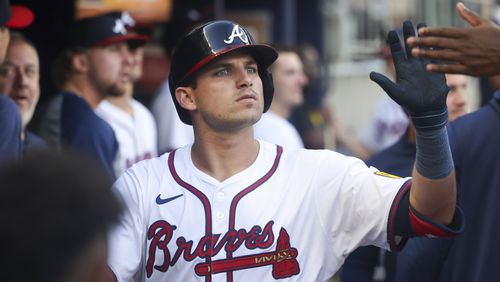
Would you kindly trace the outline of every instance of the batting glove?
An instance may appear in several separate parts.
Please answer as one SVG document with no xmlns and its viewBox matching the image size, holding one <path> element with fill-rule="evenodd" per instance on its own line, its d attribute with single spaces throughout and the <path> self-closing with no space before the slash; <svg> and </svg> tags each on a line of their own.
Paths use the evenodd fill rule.
<svg viewBox="0 0 500 282">
<path fill-rule="evenodd" d="M 433 73 L 426 71 L 425 66 L 431 61 L 418 57 L 411 56 L 411 49 L 406 43 L 407 37 L 415 36 L 415 31 L 410 21 L 405 21 L 403 25 L 403 31 L 405 42 L 405 48 L 402 47 L 396 31 L 392 30 L 388 33 L 387 41 L 390 47 L 396 71 L 396 84 L 388 78 L 380 73 L 370 72 L 370 79 L 376 83 L 396 102 L 404 108 L 409 114 L 416 129 L 421 130 L 428 130 L 439 129 L 446 125 L 448 116 L 446 104 L 446 99 L 449 89 L 446 84 L 445 74 L 439 73 Z M 419 28 L 425 26 L 419 24 Z"/>
</svg>

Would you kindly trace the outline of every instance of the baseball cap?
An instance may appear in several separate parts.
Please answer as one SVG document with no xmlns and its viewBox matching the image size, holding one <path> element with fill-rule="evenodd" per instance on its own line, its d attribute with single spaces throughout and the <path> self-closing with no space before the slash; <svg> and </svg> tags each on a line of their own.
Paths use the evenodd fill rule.
<svg viewBox="0 0 500 282">
<path fill-rule="evenodd" d="M 10 5 L 9 0 L 0 0 L 0 26 L 5 26 L 11 28 L 23 28 L 28 26 L 34 21 L 34 16 L 33 12 L 29 9 L 23 6 L 15 5 Z"/>
<path fill-rule="evenodd" d="M 79 20 L 74 23 L 70 30 L 69 41 L 69 47 L 80 47 L 87 48 L 100 46 L 104 46 L 121 42 L 126 42 L 132 46 L 139 46 L 144 44 L 150 39 L 146 35 L 130 32 L 131 28 L 135 25 L 135 22 L 131 16 L 126 12 L 112 12 Z"/>
</svg>

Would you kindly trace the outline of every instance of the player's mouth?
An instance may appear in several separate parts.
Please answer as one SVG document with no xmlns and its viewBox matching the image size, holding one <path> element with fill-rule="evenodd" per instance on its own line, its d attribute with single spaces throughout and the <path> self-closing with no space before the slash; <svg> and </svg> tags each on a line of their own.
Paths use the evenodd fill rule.
<svg viewBox="0 0 500 282">
<path fill-rule="evenodd" d="M 257 96 L 255 92 L 251 91 L 244 91 L 246 92 L 242 93 L 240 97 L 238 97 L 237 101 L 253 100 L 257 100 Z"/>
</svg>

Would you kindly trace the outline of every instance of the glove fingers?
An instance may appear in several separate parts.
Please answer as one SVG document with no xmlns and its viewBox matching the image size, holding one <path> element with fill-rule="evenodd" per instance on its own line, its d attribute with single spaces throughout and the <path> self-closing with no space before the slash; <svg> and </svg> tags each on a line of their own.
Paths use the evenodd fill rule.
<svg viewBox="0 0 500 282">
<path fill-rule="evenodd" d="M 375 72 L 371 72 L 370 75 L 370 79 L 379 85 L 396 103 L 400 104 L 398 94 L 398 86 L 388 78 L 385 76 L 379 73 Z"/>
<path fill-rule="evenodd" d="M 411 53 L 411 47 L 407 45 L 407 43 L 406 42 L 409 37 L 415 37 L 416 35 L 413 25 L 411 22 L 412 21 L 405 21 L 403 24 L 404 46 L 405 44 L 406 55 L 409 61 L 413 57 Z"/>
<path fill-rule="evenodd" d="M 417 26 L 417 31 L 421 29 L 422 28 L 423 28 L 427 27 L 426 23 L 418 23 Z"/>
<path fill-rule="evenodd" d="M 396 69 L 397 70 L 402 63 L 406 61 L 404 52 L 400 41 L 396 31 L 392 30 L 388 33 L 387 39 L 387 43 L 388 43 L 390 47 L 394 65 L 395 65 Z"/>
</svg>

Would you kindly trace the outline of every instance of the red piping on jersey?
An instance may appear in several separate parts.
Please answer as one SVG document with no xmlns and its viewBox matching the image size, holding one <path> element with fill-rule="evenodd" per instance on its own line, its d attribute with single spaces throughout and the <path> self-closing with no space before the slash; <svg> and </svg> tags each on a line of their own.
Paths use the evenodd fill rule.
<svg viewBox="0 0 500 282">
<path fill-rule="evenodd" d="M 206 196 L 200 191 L 193 186 L 183 181 L 178 175 L 175 169 L 174 164 L 174 160 L 176 149 L 169 154 L 168 163 L 169 169 L 171 174 L 174 179 L 179 185 L 195 195 L 195 196 L 199 198 L 202 203 L 204 207 L 205 213 L 205 219 L 206 225 L 205 230 L 206 236 L 210 236 L 212 234 L 211 209 L 210 203 Z M 205 278 L 205 282 L 211 282 L 211 275 L 207 275 Z M 210 256 L 206 257 L 206 263 L 211 263 L 212 252 Z M 212 248 L 208 248 L 210 252 L 211 252 Z"/>
<path fill-rule="evenodd" d="M 412 181 L 408 179 L 403 185 L 398 192 L 394 201 L 392 204 L 388 222 L 388 240 L 390 247 L 391 250 L 397 250 L 399 249 L 399 245 L 394 241 L 394 221 L 396 212 L 401 200 L 411 185 Z"/>
<path fill-rule="evenodd" d="M 277 169 L 283 150 L 281 146 L 277 145 L 277 151 L 275 159 L 273 165 L 270 169 L 265 175 L 255 182 L 243 190 L 238 193 L 233 199 L 230 207 L 229 222 L 229 226 L 228 231 L 235 228 L 236 208 L 239 201 L 242 198 L 259 187 L 269 179 L 270 179 Z M 232 282 L 233 280 L 232 271 L 227 271 L 227 282 Z M 232 251 L 228 251 L 226 258 L 232 258 Z"/>
</svg>

